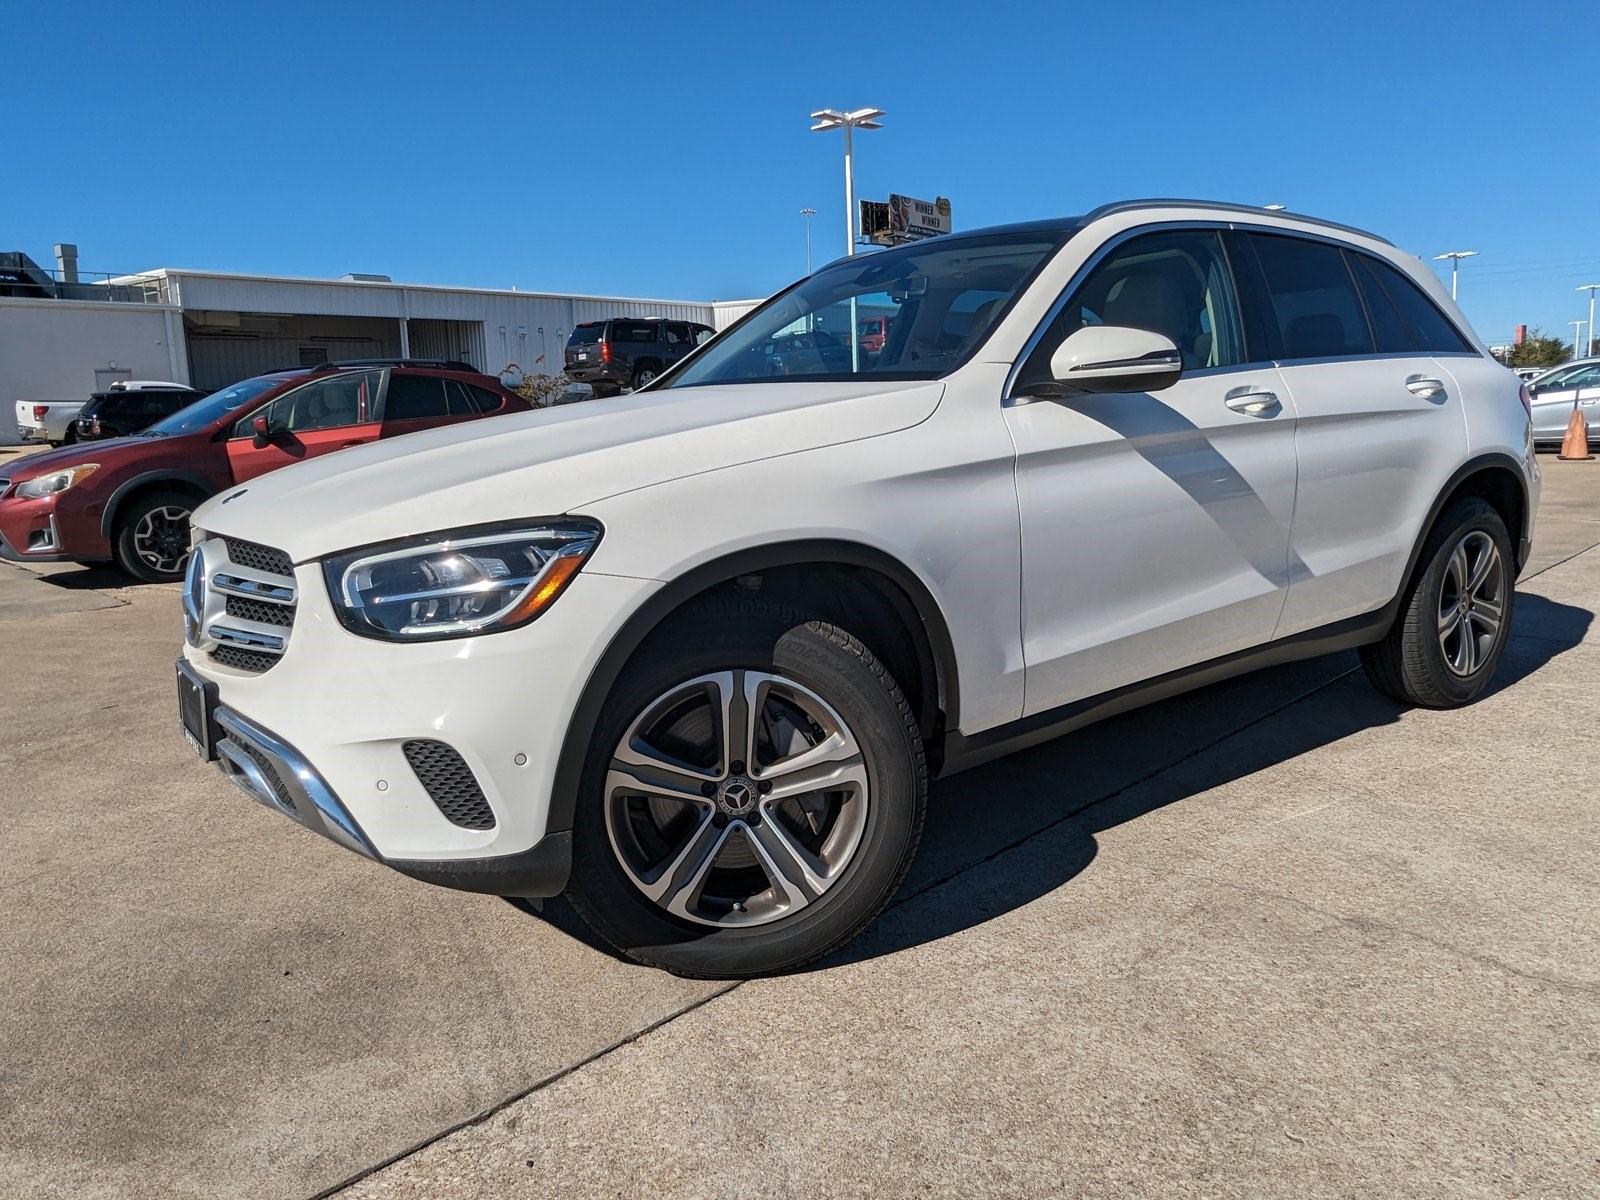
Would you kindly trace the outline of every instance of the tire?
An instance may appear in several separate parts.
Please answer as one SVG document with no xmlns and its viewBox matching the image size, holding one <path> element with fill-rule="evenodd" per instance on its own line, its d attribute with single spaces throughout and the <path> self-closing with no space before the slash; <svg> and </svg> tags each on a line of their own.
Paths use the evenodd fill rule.
<svg viewBox="0 0 1600 1200">
<path fill-rule="evenodd" d="M 169 582 L 183 578 L 188 558 L 188 521 L 197 503 L 195 497 L 179 492 L 160 491 L 137 496 L 119 513 L 113 539 L 114 560 L 124 572 L 146 582 Z M 177 542 L 173 527 L 181 528 L 181 548 Z"/>
<path fill-rule="evenodd" d="M 631 380 L 631 388 L 636 391 L 652 382 L 659 373 L 659 369 L 654 363 L 646 362 L 638 366 L 633 373 Z"/>
<path fill-rule="evenodd" d="M 597 381 L 590 385 L 593 398 L 606 398 L 620 394 L 620 387 L 614 383 Z"/>
<path fill-rule="evenodd" d="M 1450 505 L 1439 518 L 1424 545 L 1419 567 L 1403 596 L 1395 623 L 1380 642 L 1361 648 L 1361 662 L 1370 681 L 1380 691 L 1406 704 L 1439 709 L 1463 706 L 1477 699 L 1491 680 L 1504 651 L 1513 614 L 1515 565 L 1509 534 L 1497 510 L 1481 499 L 1467 497 Z M 1480 569 L 1485 573 L 1482 582 L 1463 597 L 1461 583 L 1464 573 L 1469 584 Z M 1495 561 L 1486 564 L 1481 556 L 1492 550 Z"/>
<path fill-rule="evenodd" d="M 919 844 L 926 806 L 927 776 L 923 746 L 914 716 L 900 688 L 866 646 L 843 629 L 750 596 L 698 601 L 650 640 L 619 677 L 597 722 L 578 795 L 569 900 L 598 935 L 633 960 L 699 978 L 741 978 L 788 971 L 843 946 L 883 909 L 901 882 Z M 677 774 L 683 800 L 670 800 L 637 787 L 663 740 L 699 775 Z M 753 729 L 754 742 L 729 742 L 725 751 L 718 729 Z M 748 723 L 725 697 L 753 696 Z M 824 770 L 836 788 L 803 790 Z M 756 746 L 748 764 L 734 758 L 737 745 Z M 811 755 L 804 773 L 783 764 Z M 783 853 L 803 842 L 805 856 Z"/>
<path fill-rule="evenodd" d="M 77 443 L 79 439 L 76 431 L 75 424 L 69 425 L 67 433 L 64 440 L 63 445 L 72 445 Z"/>
</svg>

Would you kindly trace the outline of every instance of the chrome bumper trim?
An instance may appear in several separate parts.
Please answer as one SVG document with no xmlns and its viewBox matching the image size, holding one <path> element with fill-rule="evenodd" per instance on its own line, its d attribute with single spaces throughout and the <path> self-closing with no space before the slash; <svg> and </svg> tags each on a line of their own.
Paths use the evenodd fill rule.
<svg viewBox="0 0 1600 1200">
<path fill-rule="evenodd" d="M 228 779 L 249 797 L 316 832 L 366 857 L 377 859 L 379 855 L 348 810 L 311 764 L 291 746 L 268 731 L 220 704 L 212 713 L 217 726 L 226 735 L 216 743 L 219 767 Z M 253 751 L 265 759 L 290 799 L 292 807 L 281 803 L 263 767 L 248 751 Z"/>
</svg>

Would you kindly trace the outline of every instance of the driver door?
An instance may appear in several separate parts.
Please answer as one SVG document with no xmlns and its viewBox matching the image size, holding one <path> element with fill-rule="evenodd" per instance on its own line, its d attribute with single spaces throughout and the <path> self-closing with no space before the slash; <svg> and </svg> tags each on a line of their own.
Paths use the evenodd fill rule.
<svg viewBox="0 0 1600 1200">
<path fill-rule="evenodd" d="M 376 418 L 381 390 L 382 370 L 340 373 L 315 380 L 278 397 L 235 424 L 225 448 L 236 484 L 279 468 L 376 439 L 380 428 Z M 253 423 L 262 414 L 268 417 L 269 437 L 264 446 L 255 445 Z"/>
<path fill-rule="evenodd" d="M 1157 392 L 1012 399 L 1004 412 L 1017 452 L 1016 476 L 1022 532 L 1023 635 L 1026 687 L 1024 716 L 1038 713 L 1268 642 L 1283 607 L 1290 578 L 1289 540 L 1296 485 L 1294 411 L 1273 363 L 1250 362 L 1229 264 L 1217 231 L 1185 228 L 1146 233 L 1114 245 L 1080 282 L 1022 367 L 1018 385 L 1049 378 L 1049 357 L 1065 337 L 1088 323 L 1139 328 L 1169 336 L 1181 352 L 1185 373 L 1175 385 Z"/>
</svg>

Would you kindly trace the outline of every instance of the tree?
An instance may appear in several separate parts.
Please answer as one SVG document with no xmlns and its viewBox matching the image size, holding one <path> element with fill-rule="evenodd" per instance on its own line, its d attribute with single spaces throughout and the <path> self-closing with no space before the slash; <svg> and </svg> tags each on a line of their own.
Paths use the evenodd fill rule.
<svg viewBox="0 0 1600 1200">
<path fill-rule="evenodd" d="M 1506 357 L 1506 366 L 1511 367 L 1550 367 L 1567 361 L 1573 356 L 1573 347 L 1559 338 L 1545 335 L 1540 329 L 1530 329 L 1522 344 L 1511 347 Z"/>
</svg>

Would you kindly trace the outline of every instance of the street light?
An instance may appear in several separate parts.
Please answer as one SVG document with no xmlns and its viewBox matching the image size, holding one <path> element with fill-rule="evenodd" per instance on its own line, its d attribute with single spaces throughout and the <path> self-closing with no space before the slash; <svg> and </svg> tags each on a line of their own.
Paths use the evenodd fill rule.
<svg viewBox="0 0 1600 1200">
<path fill-rule="evenodd" d="M 1587 357 L 1580 348 L 1582 340 L 1582 332 L 1585 326 L 1585 322 L 1582 318 L 1568 322 L 1574 326 L 1575 333 L 1573 351 L 1573 358 L 1576 359 Z"/>
<path fill-rule="evenodd" d="M 862 108 L 848 112 L 832 109 L 814 111 L 811 116 L 816 123 L 810 127 L 813 132 L 830 131 L 839 127 L 844 133 L 844 171 L 845 193 L 846 254 L 853 257 L 855 249 L 855 208 L 852 136 L 854 129 L 881 129 L 879 118 L 885 115 L 884 110 L 873 108 Z M 859 371 L 859 357 L 857 299 L 853 294 L 850 299 L 850 337 L 852 373 Z"/>
<path fill-rule="evenodd" d="M 1587 291 L 1589 295 L 1588 328 L 1589 343 L 1584 348 L 1584 353 L 1578 357 L 1588 357 L 1593 348 L 1593 344 L 1595 337 L 1595 303 L 1596 291 L 1600 289 L 1600 284 L 1586 284 L 1579 286 L 1576 290 L 1580 292 Z"/>
<path fill-rule="evenodd" d="M 815 123 L 810 130 L 816 132 L 844 129 L 844 158 L 846 249 L 847 256 L 855 253 L 855 212 L 852 133 L 854 129 L 877 129 L 882 127 L 878 119 L 885 115 L 883 110 L 875 108 L 862 108 L 848 112 L 832 109 L 814 111 L 811 116 Z"/>
<path fill-rule="evenodd" d="M 1457 298 L 1457 285 L 1459 264 L 1460 260 L 1477 255 L 1479 252 L 1475 250 L 1457 250 L 1434 256 L 1434 261 L 1451 260 L 1452 301 Z"/>
<path fill-rule="evenodd" d="M 812 263 L 811 242 L 811 219 L 816 213 L 816 209 L 809 207 L 804 207 L 799 211 L 804 221 L 806 253 L 806 275 L 810 276 Z"/>
</svg>

